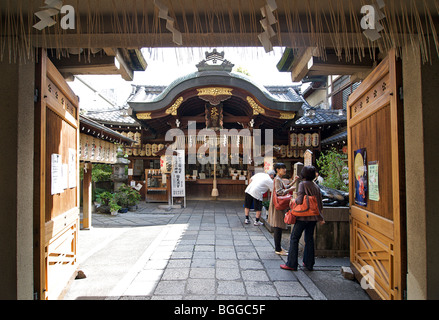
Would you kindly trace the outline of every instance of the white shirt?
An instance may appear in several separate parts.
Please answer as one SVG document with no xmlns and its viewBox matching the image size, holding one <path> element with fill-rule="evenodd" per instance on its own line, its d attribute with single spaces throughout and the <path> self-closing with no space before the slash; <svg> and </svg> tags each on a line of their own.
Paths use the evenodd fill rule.
<svg viewBox="0 0 439 320">
<path fill-rule="evenodd" d="M 268 190 L 272 191 L 274 182 L 273 181 L 268 174 L 261 172 L 263 173 L 258 173 L 251 177 L 251 182 L 244 191 L 249 194 L 254 198 L 261 201 L 263 200 L 263 194 L 267 192 Z"/>
</svg>

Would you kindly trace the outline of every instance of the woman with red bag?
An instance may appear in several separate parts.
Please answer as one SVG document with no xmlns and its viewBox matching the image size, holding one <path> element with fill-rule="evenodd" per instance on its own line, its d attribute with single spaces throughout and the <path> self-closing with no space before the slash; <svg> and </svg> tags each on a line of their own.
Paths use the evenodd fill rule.
<svg viewBox="0 0 439 320">
<path fill-rule="evenodd" d="M 275 208 L 273 199 L 275 192 L 277 196 L 283 196 L 287 194 L 291 191 L 295 189 L 294 183 L 296 182 L 297 177 L 289 185 L 285 186 L 281 178 L 286 174 L 286 168 L 285 164 L 281 163 L 277 163 L 274 165 L 274 169 L 276 172 L 276 176 L 274 179 L 274 185 L 273 192 L 268 211 L 268 222 L 273 228 L 273 232 L 275 248 L 275 253 L 279 255 L 283 255 L 285 256 L 289 253 L 283 249 L 282 249 L 281 245 L 282 229 L 286 229 L 286 225 L 284 219 L 285 212 L 288 208 L 284 210 L 279 210 Z"/>
<path fill-rule="evenodd" d="M 302 205 L 305 195 L 316 197 L 319 211 L 319 215 L 305 216 L 297 216 L 290 238 L 290 247 L 286 264 L 280 265 L 282 269 L 297 271 L 298 265 L 298 246 L 302 233 L 305 232 L 305 245 L 303 259 L 303 266 L 308 270 L 312 271 L 315 262 L 314 249 L 314 240 L 313 236 L 317 221 L 324 223 L 324 220 L 322 214 L 323 206 L 322 197 L 320 189 L 313 181 L 315 178 L 315 166 L 305 166 L 302 170 L 300 176 L 302 180 L 299 185 L 295 202 Z"/>
</svg>

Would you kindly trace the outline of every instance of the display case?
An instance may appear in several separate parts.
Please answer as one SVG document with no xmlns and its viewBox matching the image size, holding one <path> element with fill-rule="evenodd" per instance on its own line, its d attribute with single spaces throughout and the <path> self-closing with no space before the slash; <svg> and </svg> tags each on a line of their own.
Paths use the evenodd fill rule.
<svg viewBox="0 0 439 320">
<path fill-rule="evenodd" d="M 170 189 L 170 182 L 169 178 L 166 174 L 162 174 L 160 169 L 145 169 L 146 191 L 146 202 L 168 202 L 168 196 Z"/>
</svg>

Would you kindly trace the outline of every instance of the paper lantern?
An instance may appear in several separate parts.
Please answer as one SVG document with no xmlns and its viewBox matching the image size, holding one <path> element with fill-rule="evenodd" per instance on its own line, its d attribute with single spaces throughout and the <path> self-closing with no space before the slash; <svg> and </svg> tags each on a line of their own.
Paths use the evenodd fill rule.
<svg viewBox="0 0 439 320">
<path fill-rule="evenodd" d="M 312 136 L 312 146 L 314 147 L 318 147 L 320 142 L 319 135 L 318 133 L 313 133 Z"/>
<path fill-rule="evenodd" d="M 311 139 L 312 137 L 311 133 L 306 133 L 304 137 L 304 142 L 306 147 L 310 147 L 311 145 Z"/>
<path fill-rule="evenodd" d="M 294 158 L 299 158 L 300 153 L 298 149 L 294 149 L 293 154 L 294 154 Z"/>
<path fill-rule="evenodd" d="M 151 144 L 146 144 L 146 151 L 145 149 L 146 156 L 151 156 Z"/>
<path fill-rule="evenodd" d="M 297 146 L 299 147 L 303 147 L 305 143 L 305 138 L 304 134 L 300 133 L 299 135 L 298 133 L 298 137 L 297 142 L 298 140 Z"/>
<path fill-rule="evenodd" d="M 290 136 L 290 146 L 292 147 L 296 147 L 297 145 L 297 140 L 298 138 L 296 133 L 291 133 Z"/>
<path fill-rule="evenodd" d="M 96 161 L 97 153 L 97 139 L 93 137 L 91 137 L 89 138 L 90 148 L 89 161 L 94 162 Z"/>
<path fill-rule="evenodd" d="M 303 158 L 304 156 L 304 150 L 300 150 L 300 158 Z"/>
<path fill-rule="evenodd" d="M 151 150 L 152 156 L 156 156 L 156 154 L 158 151 L 158 145 L 156 144 L 152 144 L 152 146 Z"/>
<path fill-rule="evenodd" d="M 146 154 L 146 149 L 145 144 L 141 146 L 140 152 L 140 156 L 145 156 Z"/>
</svg>

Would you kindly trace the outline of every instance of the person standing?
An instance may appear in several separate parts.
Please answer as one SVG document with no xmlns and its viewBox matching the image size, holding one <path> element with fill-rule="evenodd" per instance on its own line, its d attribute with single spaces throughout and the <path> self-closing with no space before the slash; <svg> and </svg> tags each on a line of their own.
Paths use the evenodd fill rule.
<svg viewBox="0 0 439 320">
<path fill-rule="evenodd" d="M 259 226 L 264 224 L 260 220 L 261 213 L 262 207 L 263 194 L 267 192 L 268 190 L 273 191 L 273 181 L 275 174 L 275 170 L 271 170 L 266 173 L 264 172 L 258 173 L 251 177 L 250 182 L 245 191 L 245 202 L 244 206 L 245 216 L 245 224 L 250 224 L 249 215 L 249 211 L 253 202 L 254 208 L 256 212 L 256 220 L 254 223 L 255 226 Z"/>
<path fill-rule="evenodd" d="M 273 200 L 271 199 L 268 212 L 268 222 L 273 228 L 273 233 L 275 248 L 275 253 L 279 255 L 285 255 L 289 254 L 281 247 L 282 229 L 286 229 L 286 225 L 284 221 L 284 218 L 286 210 L 277 210 L 274 206 Z M 275 191 L 278 196 L 283 196 L 295 189 L 295 187 L 293 186 L 297 179 L 297 177 L 289 184 L 286 187 L 282 180 L 286 173 L 286 168 L 285 164 L 281 163 L 275 163 L 274 168 L 276 173 L 276 177 L 274 179 L 274 187 L 272 197 Z"/>
<path fill-rule="evenodd" d="M 299 184 L 295 202 L 302 205 L 305 195 L 311 196 L 315 196 L 317 200 L 319 211 L 319 215 L 300 217 L 302 216 L 297 216 L 290 238 L 290 245 L 287 262 L 279 266 L 283 269 L 297 271 L 298 265 L 298 246 L 302 233 L 305 232 L 304 238 L 305 244 L 302 266 L 311 271 L 315 263 L 314 238 L 313 234 L 318 221 L 324 224 L 324 219 L 322 214 L 323 206 L 322 197 L 320 189 L 313 181 L 316 177 L 315 168 L 314 166 L 305 166 L 302 170 L 300 176 L 302 180 Z"/>
</svg>

